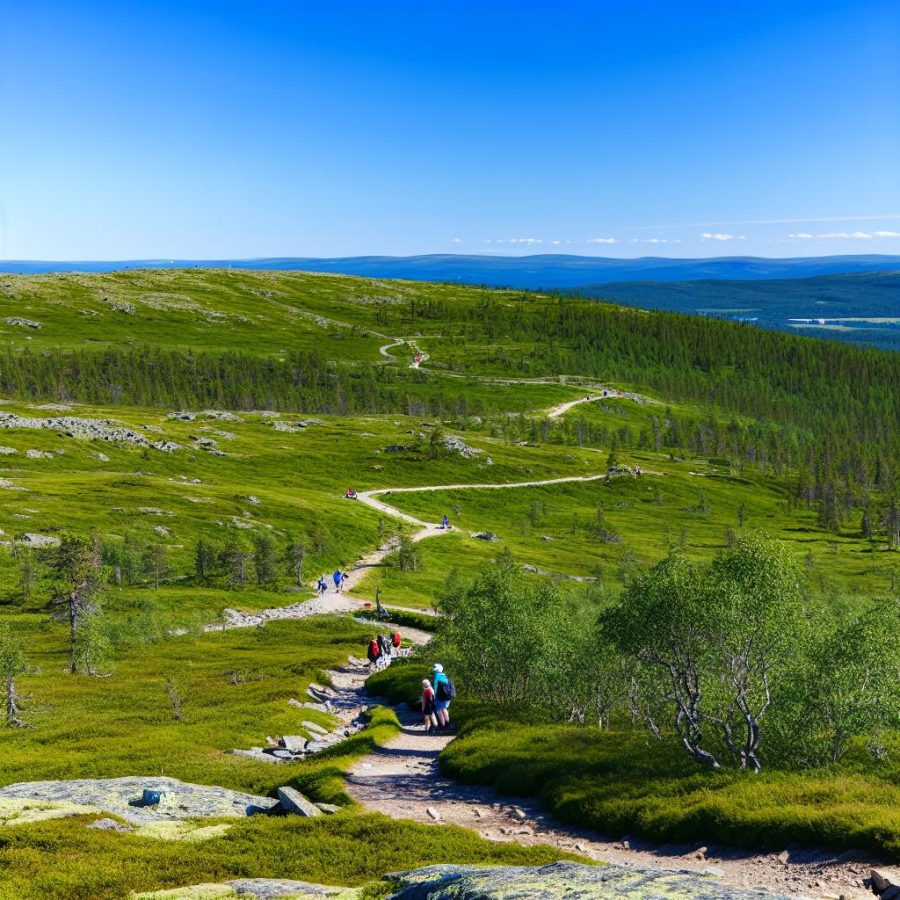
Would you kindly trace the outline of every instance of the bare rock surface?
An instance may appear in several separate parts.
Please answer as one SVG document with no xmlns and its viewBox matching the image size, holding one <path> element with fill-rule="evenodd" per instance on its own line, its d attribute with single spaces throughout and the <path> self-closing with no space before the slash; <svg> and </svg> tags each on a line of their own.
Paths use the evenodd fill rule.
<svg viewBox="0 0 900 900">
<path fill-rule="evenodd" d="M 568 862 L 561 862 L 539 867 L 495 867 L 487 868 L 439 865 L 387 876 L 398 887 L 390 900 L 507 900 L 511 897 L 521 900 L 602 900 L 626 897 L 635 900 L 693 897 L 697 900 L 760 900 L 787 896 L 758 889 L 729 887 L 716 878 L 685 871 L 617 866 L 592 866 Z"/>
<path fill-rule="evenodd" d="M 272 798 L 243 793 L 216 786 L 196 785 L 165 777 L 147 776 L 127 776 L 118 778 L 23 782 L 0 788 L 0 799 L 20 799 L 38 802 L 65 802 L 113 814 L 136 825 L 198 817 L 241 817 L 247 815 L 250 808 L 269 809 L 278 803 Z M 159 795 L 158 803 L 147 802 L 146 797 L 155 793 Z"/>
<path fill-rule="evenodd" d="M 152 442 L 144 435 L 112 419 L 93 419 L 67 416 L 45 417 L 32 417 L 3 412 L 0 416 L 0 429 L 13 429 L 49 430 L 74 438 L 131 444 L 162 450 L 178 449 L 178 445 L 170 441 Z"/>
</svg>

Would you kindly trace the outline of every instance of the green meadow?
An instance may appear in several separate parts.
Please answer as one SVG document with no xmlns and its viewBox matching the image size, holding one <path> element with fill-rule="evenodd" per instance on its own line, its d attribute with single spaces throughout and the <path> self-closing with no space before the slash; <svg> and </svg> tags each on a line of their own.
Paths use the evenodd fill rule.
<svg viewBox="0 0 900 900">
<path fill-rule="evenodd" d="M 615 473 L 607 480 L 502 489 L 478 487 L 380 494 L 378 500 L 427 523 L 448 515 L 454 530 L 416 542 L 412 564 L 395 552 L 366 572 L 354 595 L 414 610 L 439 609 L 448 578 L 470 578 L 499 555 L 510 555 L 531 585 L 553 584 L 588 618 L 615 603 L 634 576 L 676 550 L 705 563 L 744 535 L 763 532 L 783 543 L 804 579 L 810 609 L 841 620 L 897 595 L 900 575 L 896 510 L 900 365 L 890 354 L 707 320 L 524 292 L 307 274 L 194 270 L 0 277 L 0 619 L 12 629 L 29 666 L 16 680 L 26 727 L 0 730 L 0 782 L 148 774 L 267 794 L 289 781 L 319 800 L 349 807 L 325 821 L 251 818 L 204 842 L 176 842 L 90 830 L 84 817 L 0 827 L 0 897 L 122 897 L 129 891 L 265 875 L 359 886 L 390 870 L 435 862 L 544 862 L 560 853 L 491 843 L 463 830 L 429 828 L 362 813 L 342 792 L 342 773 L 350 762 L 396 732 L 392 713 L 377 710 L 372 726 L 319 759 L 275 767 L 228 753 L 298 729 L 301 717 L 327 726 L 329 717 L 287 704 L 352 654 L 362 656 L 371 629 L 345 616 L 319 616 L 246 629 L 202 631 L 227 609 L 251 611 L 310 598 L 317 575 L 352 565 L 390 539 L 412 536 L 419 528 L 343 496 L 346 490 L 509 484 Z M 742 846 L 796 840 L 898 852 L 896 735 L 885 736 L 889 761 L 876 767 L 857 744 L 840 768 L 712 776 L 667 749 L 657 754 L 628 722 L 606 732 L 523 715 L 492 722 L 462 685 L 466 726 L 441 759 L 446 773 L 467 781 L 532 791 L 560 818 L 622 835 L 632 829 L 661 840 L 717 834 Z M 51 616 L 53 544 L 68 533 L 91 542 L 103 577 L 102 624 L 110 648 L 100 678 L 69 673 L 68 626 Z M 600 384 L 638 393 L 641 401 L 607 397 L 549 417 L 552 407 L 599 393 Z M 71 418 L 132 430 L 131 440 L 89 440 Z M 400 699 L 410 666 L 377 678 Z M 52 428 L 12 427 L 40 418 L 59 419 Z M 420 369 L 409 368 L 415 346 L 430 356 Z M 172 685 L 184 709 L 173 714 Z"/>
</svg>

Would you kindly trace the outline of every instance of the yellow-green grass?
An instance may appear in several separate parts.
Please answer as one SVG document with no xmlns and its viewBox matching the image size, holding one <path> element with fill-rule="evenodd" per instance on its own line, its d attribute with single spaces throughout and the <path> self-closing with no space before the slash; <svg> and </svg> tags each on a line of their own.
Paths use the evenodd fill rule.
<svg viewBox="0 0 900 900">
<path fill-rule="evenodd" d="M 266 735 L 302 734 L 301 720 L 327 725 L 331 717 L 313 710 L 300 710 L 288 704 L 289 698 L 305 699 L 306 686 L 322 679 L 324 670 L 345 663 L 349 654 L 363 654 L 369 630 L 346 618 L 326 617 L 272 623 L 262 628 L 238 629 L 190 635 L 121 648 L 111 665 L 109 679 L 66 674 L 67 649 L 63 625 L 45 626 L 37 614 L 4 617 L 22 637 L 30 661 L 41 672 L 20 678 L 19 690 L 30 698 L 24 716 L 33 727 L 3 731 L 0 782 L 146 774 L 164 776 L 267 794 L 284 781 L 298 776 L 309 764 L 272 765 L 229 754 L 230 749 L 265 745 Z M 182 701 L 182 720 L 175 719 L 167 685 L 172 680 Z"/>
<path fill-rule="evenodd" d="M 461 734 L 441 755 L 441 769 L 453 778 L 493 786 L 502 792 L 536 794 L 546 809 L 564 821 L 595 829 L 614 838 L 633 832 L 660 842 L 715 839 L 735 846 L 776 850 L 793 843 L 839 849 L 864 848 L 900 861 L 900 775 L 895 756 L 899 745 L 895 736 L 891 741 L 891 763 L 876 764 L 860 745 L 840 768 L 791 773 L 765 769 L 759 776 L 748 773 L 715 774 L 698 770 L 677 747 L 653 743 L 639 733 L 563 726 L 489 722 L 474 716 Z"/>
<path fill-rule="evenodd" d="M 400 572 L 391 558 L 385 568 L 373 571 L 361 588 L 371 598 L 376 584 L 382 584 L 382 600 L 409 605 L 430 606 L 452 567 L 468 573 L 505 548 L 520 562 L 559 576 L 598 577 L 604 586 L 616 592 L 628 566 L 652 564 L 683 543 L 689 558 L 707 560 L 726 546 L 729 531 L 740 534 L 739 507 L 743 507 L 743 530 L 763 530 L 785 543 L 808 574 L 814 593 L 831 601 L 846 595 L 861 598 L 882 595 L 890 591 L 897 555 L 860 537 L 851 526 L 837 536 L 818 527 L 815 514 L 801 505 L 787 512 L 788 481 L 748 472 L 732 476 L 726 468 L 697 460 L 675 463 L 649 453 L 622 454 L 622 460 L 662 474 L 624 477 L 604 482 L 574 483 L 506 490 L 486 489 L 393 494 L 386 499 L 404 512 L 435 522 L 446 512 L 459 531 L 420 544 L 421 568 L 415 572 Z M 606 529 L 620 539 L 614 543 L 601 540 L 595 530 L 598 507 L 602 507 Z M 490 544 L 467 536 L 470 531 L 495 532 L 501 540 Z"/>
<path fill-rule="evenodd" d="M 0 899 L 21 900 L 120 900 L 129 893 L 250 877 L 286 878 L 336 885 L 361 885 L 378 880 L 384 873 L 440 863 L 475 864 L 543 864 L 575 856 L 555 848 L 491 842 L 455 825 L 437 827 L 390 819 L 384 816 L 351 812 L 317 819 L 255 817 L 235 823 L 225 835 L 200 842 L 175 842 L 87 828 L 89 819 L 82 817 L 0 830 Z"/>
</svg>

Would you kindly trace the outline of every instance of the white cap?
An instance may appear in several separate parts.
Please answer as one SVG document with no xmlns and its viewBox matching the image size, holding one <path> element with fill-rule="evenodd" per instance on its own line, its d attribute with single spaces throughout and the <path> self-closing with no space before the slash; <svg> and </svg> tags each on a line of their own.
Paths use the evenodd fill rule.
<svg viewBox="0 0 900 900">
<path fill-rule="evenodd" d="M 443 673 L 443 667 L 440 663 L 436 663 L 433 668 L 433 671 L 435 671 L 439 673 Z"/>
</svg>

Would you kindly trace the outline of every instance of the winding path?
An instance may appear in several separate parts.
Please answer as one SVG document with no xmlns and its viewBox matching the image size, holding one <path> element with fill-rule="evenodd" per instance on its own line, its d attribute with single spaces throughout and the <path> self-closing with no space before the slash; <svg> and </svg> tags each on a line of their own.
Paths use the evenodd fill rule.
<svg viewBox="0 0 900 900">
<path fill-rule="evenodd" d="M 397 539 L 392 539 L 364 556 L 349 569 L 341 592 L 336 591 L 329 577 L 327 591 L 322 595 L 286 606 L 272 607 L 251 613 L 246 613 L 231 609 L 224 610 L 222 621 L 205 626 L 208 631 L 245 627 L 255 627 L 274 620 L 305 618 L 314 615 L 350 612 L 359 608 L 361 600 L 352 596 L 352 592 L 370 568 L 381 565 L 386 557 L 397 550 Z M 453 533 L 451 529 L 442 529 L 439 524 L 426 522 L 402 511 L 377 497 L 399 493 L 408 493 L 481 489 L 511 489 L 554 485 L 568 483 L 597 481 L 608 477 L 606 473 L 509 483 L 455 484 L 375 489 L 358 493 L 356 500 L 381 513 L 417 527 L 411 538 L 415 543 L 426 538 Z"/>
<path fill-rule="evenodd" d="M 871 860 L 863 854 L 843 854 L 793 847 L 785 854 L 748 852 L 710 844 L 702 848 L 699 843 L 658 845 L 632 837 L 614 841 L 592 832 L 562 823 L 543 812 L 534 798 L 502 796 L 489 787 L 460 784 L 440 774 L 437 757 L 453 737 L 426 735 L 413 712 L 400 710 L 402 733 L 357 762 L 345 777 L 347 793 L 365 808 L 399 819 L 408 819 L 433 825 L 454 824 L 476 832 L 488 840 L 528 845 L 547 844 L 586 855 L 595 860 L 627 865 L 685 869 L 719 875 L 728 884 L 746 887 L 762 887 L 795 897 L 871 898 L 861 881 L 869 872 Z"/>
</svg>

